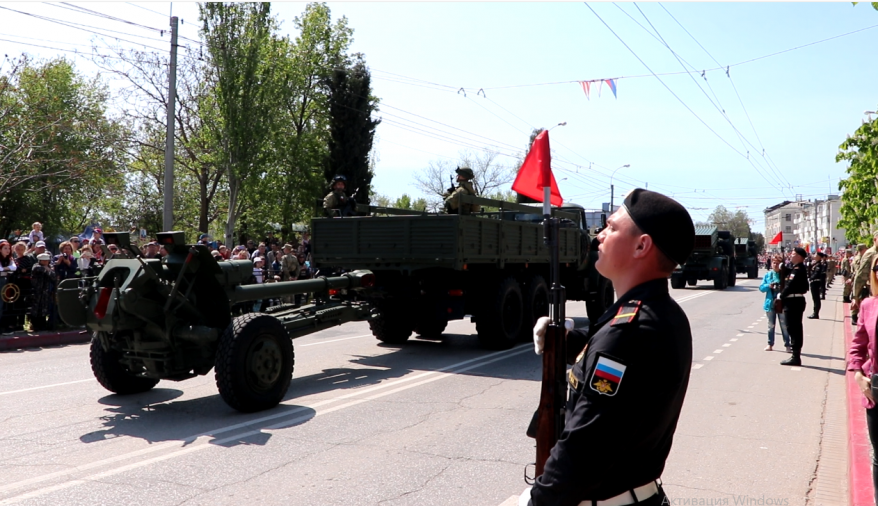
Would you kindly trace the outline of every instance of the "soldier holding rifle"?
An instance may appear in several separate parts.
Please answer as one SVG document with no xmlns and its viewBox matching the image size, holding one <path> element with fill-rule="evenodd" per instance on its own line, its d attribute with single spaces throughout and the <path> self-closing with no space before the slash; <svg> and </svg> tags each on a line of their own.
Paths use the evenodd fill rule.
<svg viewBox="0 0 878 506">
<path fill-rule="evenodd" d="M 690 215 L 679 203 L 661 194 L 636 188 L 626 198 L 622 207 L 607 220 L 607 226 L 598 236 L 600 257 L 595 266 L 600 273 L 612 281 L 621 297 L 586 332 L 575 330 L 567 332 L 567 347 L 571 354 L 579 353 L 567 375 L 569 390 L 564 428 L 545 463 L 537 462 L 538 475 L 533 487 L 522 495 L 521 503 L 531 505 L 656 506 L 668 503 L 659 480 L 669 453 L 688 384 L 692 358 L 692 340 L 689 322 L 683 311 L 669 295 L 667 279 L 676 266 L 686 261 L 694 246 L 694 227 Z M 543 347 L 549 318 L 541 318 L 533 330 L 538 353 Z M 547 427 L 540 424 L 537 428 L 538 437 Z"/>
</svg>

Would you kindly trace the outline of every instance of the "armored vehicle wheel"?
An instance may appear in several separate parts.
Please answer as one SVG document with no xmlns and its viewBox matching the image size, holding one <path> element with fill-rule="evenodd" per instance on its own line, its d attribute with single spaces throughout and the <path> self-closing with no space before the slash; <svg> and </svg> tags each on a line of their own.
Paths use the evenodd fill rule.
<svg viewBox="0 0 878 506">
<path fill-rule="evenodd" d="M 268 409 L 277 405 L 284 397 L 290 384 L 294 367 L 294 353 L 292 341 L 280 321 L 272 316 L 256 313 L 251 313 L 235 318 L 220 338 L 215 365 L 215 377 L 218 389 L 225 402 L 234 409 L 244 412 L 252 412 Z"/>
<path fill-rule="evenodd" d="M 130 373 L 120 361 L 122 357 L 121 352 L 112 349 L 108 351 L 104 349 L 98 334 L 96 331 L 92 336 L 90 348 L 90 362 L 94 376 L 103 387 L 112 392 L 122 395 L 140 393 L 151 390 L 160 381 L 157 379 L 141 377 Z"/>
<path fill-rule="evenodd" d="M 476 319 L 476 327 L 480 342 L 483 346 L 493 349 L 507 349 L 513 347 L 520 334 L 523 319 L 522 310 L 523 306 L 521 289 L 519 283 L 511 276 L 501 281 L 495 293 L 492 301 L 488 302 Z"/>
<path fill-rule="evenodd" d="M 686 283 L 686 279 L 681 276 L 676 276 L 672 275 L 670 279 L 670 284 L 673 289 L 680 289 L 685 288 Z"/>
<path fill-rule="evenodd" d="M 689 279 L 686 280 L 686 281 L 689 286 L 696 286 L 697 282 L 697 279 L 691 278 Z"/>
<path fill-rule="evenodd" d="M 440 339 L 442 334 L 446 327 L 448 322 L 446 321 L 438 321 L 434 320 L 432 321 L 422 321 L 418 322 L 414 332 L 418 334 L 421 338 L 428 339 Z"/>
<path fill-rule="evenodd" d="M 377 313 L 373 318 L 369 320 L 369 325 L 373 335 L 379 340 L 385 343 L 392 344 L 401 344 L 408 340 L 412 333 L 414 326 L 411 320 L 411 314 L 406 304 L 393 300 L 395 301 L 386 301 L 379 306 Z"/>
<path fill-rule="evenodd" d="M 747 273 L 748 279 L 756 279 L 758 276 L 758 265 L 755 265 L 748 268 L 748 272 Z"/>
<path fill-rule="evenodd" d="M 615 301 L 615 292 L 611 281 L 605 278 L 601 277 L 598 283 L 598 288 L 595 300 L 586 302 L 587 315 L 590 322 L 596 322 L 603 314 Z"/>
<path fill-rule="evenodd" d="M 731 268 L 729 271 L 727 287 L 728 286 L 734 287 L 736 285 L 737 273 L 735 268 Z"/>
<path fill-rule="evenodd" d="M 543 276 L 535 275 L 528 282 L 524 291 L 523 320 L 521 328 L 521 339 L 524 340 L 530 337 L 534 326 L 538 318 L 549 314 L 549 288 Z"/>
</svg>

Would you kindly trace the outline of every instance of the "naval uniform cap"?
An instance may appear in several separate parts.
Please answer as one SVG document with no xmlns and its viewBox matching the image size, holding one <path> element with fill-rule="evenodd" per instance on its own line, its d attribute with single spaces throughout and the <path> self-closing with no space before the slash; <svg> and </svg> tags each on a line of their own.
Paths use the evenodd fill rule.
<svg viewBox="0 0 878 506">
<path fill-rule="evenodd" d="M 807 258 L 808 256 L 807 252 L 803 248 L 799 247 L 793 248 L 795 253 L 804 258 Z"/>
<path fill-rule="evenodd" d="M 690 215 L 680 203 L 662 194 L 644 189 L 638 188 L 630 192 L 624 200 L 623 206 L 634 222 L 642 232 L 651 236 L 654 243 L 660 251 L 670 259 L 679 264 L 684 264 L 694 249 L 695 237 L 694 225 Z"/>
</svg>

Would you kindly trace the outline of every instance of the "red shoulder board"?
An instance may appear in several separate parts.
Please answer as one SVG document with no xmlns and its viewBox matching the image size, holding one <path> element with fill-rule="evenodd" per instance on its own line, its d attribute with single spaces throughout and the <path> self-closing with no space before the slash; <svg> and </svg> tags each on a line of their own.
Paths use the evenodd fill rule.
<svg viewBox="0 0 878 506">
<path fill-rule="evenodd" d="M 637 318 L 641 305 L 641 300 L 632 300 L 621 305 L 616 315 L 611 322 L 611 326 L 633 322 Z"/>
</svg>

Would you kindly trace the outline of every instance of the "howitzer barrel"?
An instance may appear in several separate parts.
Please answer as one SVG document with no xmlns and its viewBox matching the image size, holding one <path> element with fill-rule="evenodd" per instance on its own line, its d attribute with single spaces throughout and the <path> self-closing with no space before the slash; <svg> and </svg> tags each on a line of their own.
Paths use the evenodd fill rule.
<svg viewBox="0 0 878 506">
<path fill-rule="evenodd" d="M 228 292 L 230 302 L 252 301 L 262 299 L 308 293 L 324 292 L 333 289 L 360 289 L 374 286 L 374 275 L 369 271 L 355 271 L 336 277 L 322 277 L 314 279 L 290 281 L 264 284 L 237 286 Z"/>
</svg>

